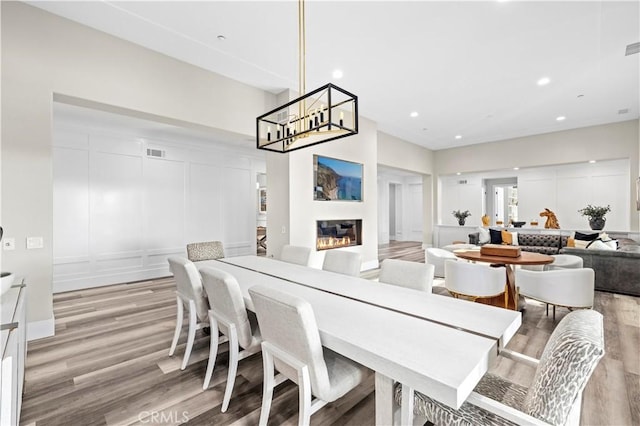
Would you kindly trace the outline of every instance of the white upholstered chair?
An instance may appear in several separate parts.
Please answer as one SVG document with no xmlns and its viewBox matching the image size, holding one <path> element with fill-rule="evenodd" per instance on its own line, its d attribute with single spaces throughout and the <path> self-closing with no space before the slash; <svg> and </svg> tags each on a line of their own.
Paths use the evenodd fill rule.
<svg viewBox="0 0 640 426">
<path fill-rule="evenodd" d="M 249 290 L 262 332 L 263 342 L 264 385 L 262 406 L 259 425 L 267 425 L 274 385 L 274 366 L 281 374 L 299 385 L 299 425 L 308 425 L 312 414 L 329 402 L 335 401 L 360 384 L 367 374 L 368 370 L 360 365 L 326 348 L 323 348 L 312 307 L 307 301 L 273 288 L 262 286 L 253 286 Z M 313 402 L 312 395 L 316 398 Z"/>
<path fill-rule="evenodd" d="M 306 266 L 308 266 L 311 250 L 307 247 L 289 245 L 285 245 L 282 249 L 280 259 L 285 262 Z"/>
<path fill-rule="evenodd" d="M 194 261 L 213 260 L 221 258 L 224 258 L 224 251 L 222 242 L 218 241 L 210 241 L 208 242 L 203 242 L 193 243 L 187 244 L 187 255 L 189 260 Z"/>
<path fill-rule="evenodd" d="M 592 308 L 594 299 L 594 289 L 595 277 L 593 269 L 588 268 L 568 269 L 545 271 L 516 270 L 516 284 L 520 295 L 553 305 L 553 316 L 555 320 L 555 306 L 561 306 L 570 308 Z"/>
<path fill-rule="evenodd" d="M 186 367 L 192 350 L 196 332 L 197 330 L 209 325 L 207 312 L 209 308 L 207 300 L 203 290 L 200 274 L 195 265 L 187 259 L 180 257 L 169 257 L 168 260 L 170 270 L 173 274 L 177 285 L 176 297 L 177 307 L 177 315 L 176 326 L 173 339 L 169 353 L 171 357 L 174 353 L 181 333 L 184 313 L 184 306 L 188 307 L 188 314 L 189 322 L 187 342 L 181 368 L 183 371 Z"/>
<path fill-rule="evenodd" d="M 469 397 L 457 411 L 418 392 L 414 393 L 414 414 L 425 418 L 435 425 L 521 425 L 525 424 L 538 425 L 579 425 L 583 390 L 597 365 L 605 352 L 604 342 L 603 319 L 601 314 L 592 310 L 583 310 L 570 313 L 560 322 L 550 337 L 539 360 L 518 353 L 503 349 L 501 355 L 537 368 L 530 388 L 528 388 L 489 373 L 484 376 Z M 400 405 L 402 400 L 402 388 L 400 384 L 395 391 L 395 399 Z"/>
<path fill-rule="evenodd" d="M 361 265 L 361 255 L 358 253 L 334 249 L 326 251 L 322 269 L 324 270 L 338 273 L 351 276 L 359 276 Z"/>
<path fill-rule="evenodd" d="M 395 259 L 385 259 L 381 264 L 379 278 L 379 282 L 389 284 L 425 291 L 431 294 L 434 275 L 434 265 Z"/>
<path fill-rule="evenodd" d="M 500 267 L 496 268 L 481 264 L 462 262 L 447 260 L 445 263 L 445 288 L 455 297 L 463 296 L 474 300 L 481 298 L 494 297 L 499 295 L 505 293 L 505 307 L 507 307 L 507 296 L 505 292 L 506 280 L 506 276 L 505 269 Z"/>
<path fill-rule="evenodd" d="M 555 259 L 552 263 L 545 266 L 544 270 L 549 270 L 572 269 L 578 269 L 583 268 L 583 258 L 579 256 L 567 254 L 558 254 L 556 255 L 550 255 Z"/>
<path fill-rule="evenodd" d="M 452 260 L 457 260 L 457 257 L 451 252 L 443 249 L 437 248 L 427 248 L 425 251 L 425 263 L 430 264 L 434 266 L 434 277 L 445 277 L 445 267 L 444 269 L 445 260 L 451 259 Z"/>
<path fill-rule="evenodd" d="M 205 267 L 200 270 L 203 281 L 203 286 L 208 296 L 210 307 L 208 314 L 211 332 L 209 359 L 204 381 L 203 389 L 207 390 L 214 368 L 219 344 L 218 331 L 228 337 L 229 349 L 229 364 L 227 382 L 221 411 L 226 412 L 229 404 L 234 385 L 239 361 L 260 351 L 262 339 L 256 321 L 251 322 L 244 301 L 238 282 L 231 274 L 211 267 Z"/>
</svg>

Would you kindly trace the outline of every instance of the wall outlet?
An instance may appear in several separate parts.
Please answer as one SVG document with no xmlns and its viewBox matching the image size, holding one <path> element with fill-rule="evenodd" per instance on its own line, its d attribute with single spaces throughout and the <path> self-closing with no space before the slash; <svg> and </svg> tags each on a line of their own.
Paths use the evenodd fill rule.
<svg viewBox="0 0 640 426">
<path fill-rule="evenodd" d="M 2 241 L 2 246 L 5 251 L 15 250 L 15 238 L 5 238 L 3 242 Z"/>
<path fill-rule="evenodd" d="M 29 249 L 39 249 L 43 248 L 43 237 L 27 237 L 26 242 L 26 248 Z"/>
</svg>

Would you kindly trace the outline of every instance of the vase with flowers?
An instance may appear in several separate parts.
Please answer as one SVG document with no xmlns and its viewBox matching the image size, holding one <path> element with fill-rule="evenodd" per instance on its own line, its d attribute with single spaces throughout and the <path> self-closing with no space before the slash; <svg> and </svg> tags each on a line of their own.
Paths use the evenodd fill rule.
<svg viewBox="0 0 640 426">
<path fill-rule="evenodd" d="M 589 224 L 592 230 L 602 230 L 604 227 L 606 221 L 605 214 L 611 211 L 610 205 L 605 206 L 594 206 L 589 204 L 584 208 L 577 211 L 583 216 L 587 216 L 589 220 Z"/>
<path fill-rule="evenodd" d="M 471 213 L 467 210 L 463 211 L 457 210 L 452 212 L 453 216 L 457 218 L 460 226 L 464 226 L 467 217 L 471 216 Z"/>
</svg>

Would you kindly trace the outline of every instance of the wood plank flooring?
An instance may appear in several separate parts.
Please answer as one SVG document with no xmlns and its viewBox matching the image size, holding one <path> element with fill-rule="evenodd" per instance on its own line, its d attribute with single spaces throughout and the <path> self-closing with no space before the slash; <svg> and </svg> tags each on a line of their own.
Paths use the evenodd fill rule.
<svg viewBox="0 0 640 426">
<path fill-rule="evenodd" d="M 262 392 L 262 363 L 260 353 L 241 361 L 232 399 L 227 413 L 220 412 L 227 371 L 227 347 L 221 349 L 210 388 L 203 392 L 202 385 L 208 354 L 208 338 L 199 332 L 189 365 L 185 371 L 179 370 L 187 334 L 184 330 L 175 357 L 168 356 L 175 320 L 174 284 L 172 277 L 58 294 L 54 295 L 56 336 L 29 343 L 21 425 L 118 425 L 139 424 L 254 425 L 258 422 Z M 585 390 L 582 425 L 640 425 L 640 298 L 597 292 L 595 309 L 604 314 L 607 352 Z M 374 380 L 370 380 L 343 398 L 325 407 L 312 417 L 312 425 L 374 425 Z M 545 316 L 543 305 L 530 301 L 523 319 L 523 326 L 509 344 L 510 348 L 538 358 L 555 324 L 568 312 L 559 308 L 556 320 Z M 285 382 L 276 389 L 269 424 L 297 425 L 298 401 L 297 386 Z M 419 243 L 392 243 L 379 249 L 381 260 L 390 257 L 424 262 L 424 252 Z M 492 371 L 526 386 L 531 381 L 533 370 L 501 358 Z M 362 274 L 368 278 L 377 278 L 377 270 Z M 433 291 L 442 294 L 447 292 L 437 284 Z"/>
</svg>

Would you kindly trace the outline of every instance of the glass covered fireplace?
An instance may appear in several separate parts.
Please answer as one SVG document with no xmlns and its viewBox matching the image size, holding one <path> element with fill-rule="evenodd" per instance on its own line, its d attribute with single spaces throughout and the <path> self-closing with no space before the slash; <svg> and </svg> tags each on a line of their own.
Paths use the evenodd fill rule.
<svg viewBox="0 0 640 426">
<path fill-rule="evenodd" d="M 362 245 L 362 219 L 352 219 L 350 220 L 323 220 L 317 221 L 317 234 L 316 247 L 317 251 L 343 247 Z"/>
</svg>

